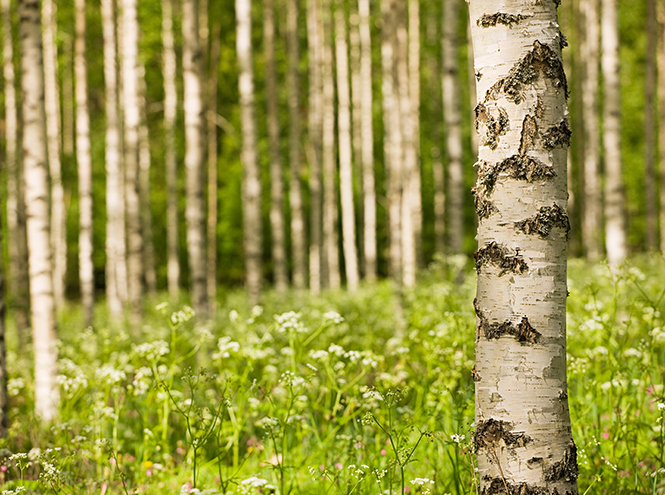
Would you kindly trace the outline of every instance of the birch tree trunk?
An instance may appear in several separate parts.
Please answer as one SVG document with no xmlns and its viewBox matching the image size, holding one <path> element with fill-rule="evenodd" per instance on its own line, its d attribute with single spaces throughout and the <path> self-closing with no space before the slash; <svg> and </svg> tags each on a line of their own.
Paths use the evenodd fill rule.
<svg viewBox="0 0 665 495">
<path fill-rule="evenodd" d="M 182 22 L 183 40 L 183 68 L 184 90 L 185 130 L 186 153 L 185 158 L 187 206 L 186 211 L 187 235 L 187 245 L 190 273 L 191 293 L 193 308 L 199 316 L 207 317 L 208 305 L 206 290 L 206 269 L 205 256 L 206 250 L 204 225 L 203 176 L 203 107 L 200 57 L 201 50 L 199 39 L 197 0 L 184 0 L 183 5 L 183 18 Z"/>
<path fill-rule="evenodd" d="M 309 154 L 308 160 L 310 165 L 309 175 L 310 205 L 309 275 L 310 291 L 314 294 L 318 294 L 321 287 L 322 249 L 322 212 L 321 189 L 322 137 L 322 122 L 321 118 L 323 109 L 322 88 L 322 28 L 319 7 L 319 0 L 307 0 L 307 32 L 309 59 L 309 110 L 308 114 Z"/>
<path fill-rule="evenodd" d="M 402 143 L 400 159 L 403 164 L 400 178 L 402 191 L 401 200 L 401 249 L 402 259 L 401 266 L 402 270 L 401 279 L 403 284 L 408 287 L 413 287 L 415 283 L 416 271 L 416 252 L 414 214 L 416 207 L 415 197 L 420 192 L 414 190 L 414 186 L 417 163 L 416 149 L 414 143 L 414 136 L 413 115 L 411 105 L 411 97 L 409 91 L 408 36 L 405 4 L 398 0 L 395 4 L 396 38 L 396 76 Z"/>
<path fill-rule="evenodd" d="M 270 218 L 272 238 L 271 243 L 275 286 L 278 291 L 285 291 L 287 284 L 284 214 L 283 207 L 284 201 L 282 167 L 280 156 L 280 148 L 279 125 L 277 105 L 277 77 L 275 65 L 275 16 L 273 0 L 264 0 L 264 44 L 266 63 L 266 81 L 267 119 L 269 142 L 271 193 Z"/>
<path fill-rule="evenodd" d="M 208 108 L 207 112 L 208 150 L 208 185 L 207 264 L 207 291 L 210 315 L 214 315 L 216 310 L 217 282 L 217 235 L 218 211 L 218 179 L 217 166 L 218 156 L 217 149 L 218 145 L 217 136 L 217 102 L 218 74 L 221 48 L 220 44 L 221 26 L 218 22 L 213 25 L 210 55 L 210 69 L 208 79 Z"/>
<path fill-rule="evenodd" d="M 242 189 L 243 211 L 244 246 L 246 265 L 246 286 L 250 304 L 258 303 L 261 286 L 261 252 L 262 236 L 261 213 L 261 187 L 259 169 L 256 151 L 256 132 L 254 90 L 254 81 L 251 40 L 251 0 L 235 0 L 237 29 L 236 45 L 239 71 L 240 112 L 242 135 L 242 145 L 241 160 L 243 168 L 243 184 Z"/>
<path fill-rule="evenodd" d="M 580 48 L 583 67 L 583 88 L 581 92 L 582 106 L 582 120 L 584 128 L 584 159 L 583 164 L 584 192 L 582 216 L 582 241 L 587 257 L 592 260 L 598 260 L 602 254 L 601 236 L 602 226 L 602 202 L 600 178 L 600 137 L 598 117 L 598 102 L 597 97 L 599 90 L 599 44 L 600 38 L 598 12 L 599 0 L 581 0 L 580 5 L 584 26 L 583 40 Z"/>
<path fill-rule="evenodd" d="M 602 47 L 601 62 L 604 91 L 603 116 L 603 143 L 605 154 L 605 225 L 606 237 L 605 241 L 608 259 L 610 266 L 616 267 L 622 263 L 627 254 L 624 187 L 622 175 L 621 152 L 620 84 L 619 73 L 619 40 L 617 10 L 617 0 L 601 0 L 601 31 Z"/>
<path fill-rule="evenodd" d="M 422 265 L 422 209 L 421 186 L 420 111 L 420 0 L 408 0 L 408 85 L 412 126 L 412 135 L 411 142 L 414 163 L 411 178 L 412 223 L 415 243 L 414 247 L 417 265 Z"/>
<path fill-rule="evenodd" d="M 566 155 L 571 133 L 566 118 L 567 83 L 561 60 L 561 40 L 555 2 L 505 1 L 500 12 L 487 10 L 488 1 L 470 0 L 470 8 L 477 80 L 476 126 L 480 135 L 476 205 L 479 218 L 477 259 L 478 285 L 475 307 L 477 316 L 475 381 L 476 393 L 475 449 L 478 462 L 479 492 L 486 495 L 528 493 L 576 495 L 578 470 L 567 401 L 566 362 L 566 257 L 569 222 L 567 214 Z"/>
<path fill-rule="evenodd" d="M 118 318 L 122 313 L 122 303 L 127 300 L 127 271 L 125 253 L 124 198 L 123 177 L 120 158 L 120 133 L 118 111 L 115 17 L 113 0 L 102 0 L 101 5 L 103 36 L 104 40 L 103 47 L 105 90 L 106 136 L 105 156 L 106 178 L 106 208 L 107 212 L 106 235 L 106 297 L 111 314 Z"/>
<path fill-rule="evenodd" d="M 372 72 L 370 22 L 370 0 L 358 0 L 360 43 L 360 50 L 361 118 L 361 154 L 363 185 L 363 212 L 364 216 L 363 229 L 363 239 L 365 278 L 371 282 L 376 280 L 377 251 L 376 230 L 376 197 L 374 172 L 373 127 L 372 104 L 373 100 L 372 93 Z"/>
<path fill-rule="evenodd" d="M 154 296 L 156 292 L 156 281 L 155 262 L 152 227 L 151 194 L 150 180 L 151 170 L 151 158 L 150 139 L 147 116 L 147 109 L 145 67 L 142 61 L 139 61 L 138 74 L 139 108 L 140 112 L 139 129 L 139 187 L 141 202 L 140 211 L 141 229 L 143 240 L 142 260 L 143 276 L 147 293 Z"/>
<path fill-rule="evenodd" d="M 25 193 L 31 305 L 31 317 L 35 366 L 35 411 L 46 423 L 56 418 L 59 401 L 59 391 L 56 383 L 57 365 L 55 307 L 53 288 L 51 245 L 49 222 L 48 185 L 48 171 L 44 100 L 44 85 L 39 4 L 32 0 L 20 0 L 18 5 L 20 21 L 22 110 L 23 126 L 22 149 L 26 189 Z"/>
<path fill-rule="evenodd" d="M 142 263 L 143 241 L 141 230 L 139 186 L 139 124 L 140 118 L 138 88 L 138 25 L 136 0 L 122 0 L 122 11 L 121 20 L 122 36 L 118 36 L 122 50 L 121 59 L 123 112 L 124 120 L 124 151 L 125 192 L 127 245 L 127 275 L 128 297 L 130 304 L 133 318 L 137 318 L 141 313 L 141 304 L 143 292 L 142 279 L 143 270 Z"/>
<path fill-rule="evenodd" d="M 655 0 L 647 0 L 647 41 L 645 71 L 645 172 L 644 176 L 646 212 L 646 246 L 648 250 L 656 250 L 658 245 L 658 216 L 657 212 L 655 163 L 656 159 L 656 144 L 655 140 L 657 125 L 655 118 L 656 104 L 656 77 L 657 61 L 656 57 L 658 34 L 658 23 Z"/>
<path fill-rule="evenodd" d="M 290 127 L 289 134 L 289 167 L 290 171 L 289 192 L 291 215 L 291 240 L 293 263 L 292 281 L 295 289 L 304 289 L 307 270 L 306 266 L 307 260 L 305 252 L 306 238 L 304 215 L 301 190 L 301 129 L 299 101 L 300 97 L 298 27 L 298 0 L 287 0 L 287 43 L 288 59 L 287 86 L 289 90 L 288 102 Z"/>
<path fill-rule="evenodd" d="M 71 36 L 65 36 L 63 40 L 63 60 L 62 83 L 62 150 L 64 155 L 71 157 L 74 152 L 75 131 L 74 102 L 73 67 L 74 49 Z"/>
<path fill-rule="evenodd" d="M 92 325 L 94 300 L 93 249 L 92 227 L 93 217 L 92 188 L 92 164 L 90 146 L 90 122 L 88 110 L 86 44 L 86 9 L 85 0 L 75 0 L 75 56 L 74 64 L 75 68 L 76 134 L 76 152 L 78 176 L 79 208 L 79 275 L 84 316 L 86 326 Z"/>
<path fill-rule="evenodd" d="M 3 264 L 0 262 L 0 438 L 6 438 L 8 433 L 9 425 L 9 400 L 7 388 L 8 375 L 7 371 L 6 346 L 6 291 L 5 278 Z M 2 227 L 0 222 L 0 250 L 2 247 L 1 237 Z"/>
<path fill-rule="evenodd" d="M 10 0 L 2 0 L 0 7 L 2 11 L 3 39 L 3 67 L 5 110 L 5 123 L 7 190 L 6 208 L 9 237 L 8 248 L 10 270 L 7 277 L 18 335 L 19 341 L 19 350 L 23 351 L 28 340 L 26 332 L 30 325 L 29 318 L 29 284 L 24 193 L 24 185 L 22 165 L 17 153 L 18 129 L 18 119 L 16 103 L 15 78 L 13 59 L 13 44 L 11 22 Z"/>
<path fill-rule="evenodd" d="M 178 252 L 178 218 L 177 195 L 177 162 L 175 142 L 175 131 L 177 108 L 176 70 L 176 58 L 173 35 L 173 13 L 172 0 L 162 0 L 162 30 L 163 56 L 162 60 L 164 83 L 164 136 L 165 170 L 167 194 L 166 218 L 167 224 L 167 278 L 168 290 L 171 301 L 176 301 L 179 289 L 180 268 Z"/>
<path fill-rule="evenodd" d="M 659 216 L 660 224 L 660 251 L 665 256 L 665 143 L 665 112 L 665 23 L 660 22 L 660 37 L 657 51 L 658 77 L 658 112 L 659 152 L 659 198 L 660 212 Z M 665 12 L 659 11 L 659 18 L 665 18 Z"/>
<path fill-rule="evenodd" d="M 51 235 L 53 246 L 53 272 L 54 282 L 53 286 L 56 307 L 60 307 L 64 299 L 65 282 L 67 262 L 66 217 L 61 170 L 60 149 L 60 116 L 59 93 L 57 73 L 57 57 L 56 36 L 57 32 L 56 17 L 56 4 L 51 0 L 44 0 L 42 4 L 42 37 L 44 60 L 44 91 L 46 118 L 47 146 L 48 161 L 51 184 Z"/>
<path fill-rule="evenodd" d="M 323 137 L 323 247 L 324 251 L 323 256 L 326 268 L 327 284 L 332 290 L 341 287 L 341 279 L 339 261 L 337 226 L 338 219 L 336 185 L 335 128 L 335 109 L 334 105 L 335 91 L 333 48 L 332 15 L 332 9 L 331 0 L 322 0 L 323 10 L 322 16 L 323 22 L 323 72 L 322 76 L 323 96 L 323 119 L 322 123 Z"/>
<path fill-rule="evenodd" d="M 383 19 L 381 53 L 382 69 L 383 114 L 384 126 L 384 147 L 385 165 L 387 180 L 388 219 L 389 225 L 389 270 L 391 275 L 396 281 L 401 282 L 402 264 L 401 241 L 402 233 L 401 214 L 402 190 L 401 186 L 402 176 L 402 142 L 401 125 L 399 111 L 399 101 L 396 88 L 395 45 L 395 36 L 396 24 L 394 11 L 395 7 L 394 0 L 381 0 L 381 10 Z"/>
<path fill-rule="evenodd" d="M 434 195 L 434 215 L 435 247 L 436 253 L 441 254 L 445 253 L 445 215 L 446 211 L 445 206 L 446 201 L 445 186 L 445 173 L 441 157 L 441 151 L 436 147 L 432 152 L 433 163 Z"/>
<path fill-rule="evenodd" d="M 443 5 L 442 48 L 443 65 L 442 63 L 443 104 L 444 124 L 446 128 L 446 153 L 448 160 L 448 196 L 449 200 L 448 211 L 448 245 L 450 254 L 458 254 L 463 252 L 464 242 L 464 210 L 463 206 L 464 186 L 462 159 L 462 143 L 461 120 L 457 62 L 458 44 L 457 40 L 458 10 L 458 0 L 444 0 Z"/>
<path fill-rule="evenodd" d="M 348 58 L 348 47 L 346 37 L 347 32 L 345 14 L 341 4 L 335 9 L 335 43 L 336 53 L 338 108 L 338 126 L 340 181 L 340 194 L 342 214 L 342 235 L 346 277 L 348 290 L 353 291 L 357 290 L 359 279 L 355 232 L 355 213 L 353 197 L 353 185 L 350 100 Z"/>
</svg>

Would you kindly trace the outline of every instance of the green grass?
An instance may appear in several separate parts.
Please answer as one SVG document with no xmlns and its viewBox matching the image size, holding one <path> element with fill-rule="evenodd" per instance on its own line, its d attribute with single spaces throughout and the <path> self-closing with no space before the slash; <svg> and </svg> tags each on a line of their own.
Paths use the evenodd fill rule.
<svg viewBox="0 0 665 495">
<path fill-rule="evenodd" d="M 48 427 L 33 416 L 31 362 L 28 356 L 17 355 L 11 331 L 9 362 L 12 430 L 0 446 L 2 493 L 53 493 L 66 494 L 195 493 L 194 487 L 204 493 L 367 494 L 410 492 L 459 495 L 476 493 L 470 444 L 473 435 L 474 275 L 469 261 L 452 259 L 432 267 L 415 290 L 398 293 L 389 282 L 363 287 L 356 293 L 330 292 L 320 295 L 267 292 L 262 307 L 249 308 L 242 293 L 228 293 L 214 321 L 198 325 L 187 308 L 152 302 L 139 329 L 109 320 L 100 305 L 95 329 L 84 329 L 76 307 L 61 314 L 60 381 L 62 400 L 59 423 Z M 615 276 L 606 266 L 571 260 L 569 272 L 568 355 L 569 399 L 580 468 L 580 493 L 665 494 L 664 448 L 665 310 L 665 261 L 655 256 L 633 259 Z"/>
</svg>

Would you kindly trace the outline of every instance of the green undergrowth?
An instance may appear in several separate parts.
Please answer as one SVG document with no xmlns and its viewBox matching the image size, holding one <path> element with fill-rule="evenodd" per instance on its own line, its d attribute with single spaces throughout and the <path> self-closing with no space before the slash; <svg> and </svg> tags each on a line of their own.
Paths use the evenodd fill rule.
<svg viewBox="0 0 665 495">
<path fill-rule="evenodd" d="M 109 319 L 100 304 L 95 328 L 83 329 L 76 307 L 61 314 L 59 353 L 60 420 L 47 426 L 33 416 L 31 359 L 17 353 L 11 331 L 9 362 L 12 429 L 0 446 L 0 477 L 2 493 L 114 494 L 255 494 L 394 494 L 403 492 L 459 495 L 476 493 L 471 446 L 473 433 L 474 275 L 470 260 L 451 258 L 430 267 L 414 290 L 397 291 L 388 281 L 361 287 L 356 293 L 328 292 L 316 297 L 300 292 L 266 292 L 261 306 L 249 307 L 241 292 L 226 293 L 213 321 L 200 324 L 188 307 L 156 301 L 147 308 L 145 320 L 137 328 Z M 580 493 L 664 493 L 665 325 L 663 321 L 665 264 L 659 256 L 636 258 L 615 274 L 605 265 L 570 261 L 568 308 L 569 398 L 580 467 Z"/>
</svg>

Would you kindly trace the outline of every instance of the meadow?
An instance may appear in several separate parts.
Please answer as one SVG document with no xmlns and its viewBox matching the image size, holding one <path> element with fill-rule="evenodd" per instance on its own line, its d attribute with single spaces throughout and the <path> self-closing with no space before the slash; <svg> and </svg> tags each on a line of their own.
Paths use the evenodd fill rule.
<svg viewBox="0 0 665 495">
<path fill-rule="evenodd" d="M 47 426 L 34 416 L 30 356 L 17 355 L 15 334 L 10 329 L 8 361 L 12 427 L 8 438 L 0 442 L 0 488 L 3 494 L 38 493 L 77 494 L 357 494 L 476 494 L 473 450 L 474 274 L 470 260 L 454 256 L 431 265 L 414 290 L 398 291 L 390 281 L 362 286 L 357 293 L 329 292 L 315 297 L 305 293 L 267 291 L 260 306 L 248 307 L 243 291 L 225 292 L 214 320 L 200 324 L 185 304 L 172 305 L 159 298 L 150 303 L 140 327 L 109 320 L 101 303 L 96 310 L 97 327 L 84 329 L 79 308 L 72 307 L 60 315 L 60 420 Z M 573 433 L 578 449 L 580 494 L 665 494 L 665 321 L 665 262 L 659 254 L 630 259 L 617 274 L 605 264 L 569 261 L 568 334 L 568 377 Z"/>
</svg>

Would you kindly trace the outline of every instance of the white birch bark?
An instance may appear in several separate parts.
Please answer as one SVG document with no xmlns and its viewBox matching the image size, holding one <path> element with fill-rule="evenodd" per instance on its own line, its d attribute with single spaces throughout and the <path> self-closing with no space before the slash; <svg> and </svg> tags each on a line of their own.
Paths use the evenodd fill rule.
<svg viewBox="0 0 665 495">
<path fill-rule="evenodd" d="M 143 240 L 141 231 L 139 185 L 139 123 L 140 119 L 138 91 L 138 25 L 136 0 L 122 0 L 121 25 L 122 36 L 118 36 L 121 48 L 122 97 L 123 103 L 124 129 L 124 141 L 125 205 L 127 241 L 127 250 L 126 254 L 128 298 L 131 308 L 133 318 L 137 318 L 141 313 L 141 307 L 143 291 L 142 280 L 143 269 L 142 263 Z"/>
<path fill-rule="evenodd" d="M 287 84 L 289 91 L 288 101 L 290 126 L 289 133 L 289 167 L 290 171 L 289 188 L 289 196 L 291 212 L 291 240 L 293 265 L 292 278 L 293 285 L 297 289 L 305 288 L 307 271 L 306 266 L 307 260 L 305 251 L 306 241 L 305 223 L 301 190 L 301 124 L 299 98 L 300 100 L 299 61 L 298 18 L 298 0 L 287 0 L 287 23 L 286 21 L 288 61 Z"/>
<path fill-rule="evenodd" d="M 139 171 L 140 211 L 141 229 L 143 240 L 142 260 L 143 276 L 146 290 L 149 295 L 156 295 L 156 279 L 155 262 L 152 227 L 151 194 L 150 180 L 151 170 L 151 159 L 150 138 L 147 117 L 146 83 L 145 78 L 145 68 L 143 62 L 139 61 L 138 71 L 139 111 L 140 116 L 139 125 Z"/>
<path fill-rule="evenodd" d="M 18 121 L 15 85 L 15 73 L 13 61 L 13 41 L 12 37 L 10 0 L 2 0 L 0 7 L 2 11 L 3 41 L 3 67 L 5 110 L 5 136 L 6 144 L 5 153 L 7 180 L 7 194 L 6 203 L 7 227 L 9 234 L 8 248 L 9 258 L 9 271 L 7 275 L 7 284 L 9 288 L 19 340 L 19 350 L 23 351 L 27 342 L 26 331 L 29 327 L 29 287 L 24 190 L 22 164 L 17 155 L 18 137 Z"/>
<path fill-rule="evenodd" d="M 218 72 L 220 60 L 220 43 L 221 27 L 220 23 L 215 23 L 212 30 L 212 39 L 210 53 L 210 72 L 208 78 L 208 108 L 207 112 L 208 150 L 208 185 L 207 264 L 207 293 L 210 315 L 214 315 L 216 310 L 217 290 L 217 236 L 218 212 L 218 180 L 217 163 L 218 159 L 217 120 L 217 104 Z"/>
<path fill-rule="evenodd" d="M 106 208 L 107 212 L 106 235 L 106 297 L 110 312 L 116 317 L 121 316 L 123 302 L 127 300 L 127 270 L 125 254 L 124 196 L 123 177 L 120 158 L 120 127 L 118 112 L 115 12 L 113 0 L 102 0 L 101 5 L 103 36 L 104 77 L 105 81 L 106 142 L 105 151 L 106 183 Z"/>
<path fill-rule="evenodd" d="M 464 186 L 462 156 L 462 139 L 460 103 L 457 62 L 458 44 L 457 40 L 458 12 L 459 5 L 457 0 L 446 0 L 443 4 L 442 49 L 442 58 L 443 112 L 446 131 L 446 153 L 448 160 L 448 246 L 450 254 L 458 254 L 463 252 L 464 242 L 464 211 L 463 204 Z"/>
<path fill-rule="evenodd" d="M 387 180 L 388 219 L 389 225 L 389 272 L 396 281 L 400 282 L 402 270 L 401 236 L 401 204 L 402 190 L 401 186 L 402 172 L 402 137 L 399 110 L 399 100 L 397 95 L 395 75 L 395 27 L 394 0 L 381 0 L 381 9 L 383 20 L 381 48 L 382 72 L 383 111 L 384 129 L 384 147 L 385 165 Z"/>
<path fill-rule="evenodd" d="M 414 163 L 410 181 L 412 209 L 412 222 L 415 246 L 414 246 L 417 265 L 422 265 L 422 222 L 421 173 L 420 122 L 420 0 L 408 0 L 408 82 L 412 128 L 412 134 L 411 143 Z"/>
<path fill-rule="evenodd" d="M 57 57 L 56 36 L 57 32 L 56 17 L 56 4 L 51 0 L 42 0 L 42 37 L 44 60 L 44 91 L 46 119 L 48 161 L 51 184 L 51 235 L 53 246 L 53 259 L 54 295 L 57 308 L 62 305 L 64 298 L 65 282 L 67 263 L 66 218 L 63 183 L 62 182 L 60 151 L 60 114 L 59 93 L 57 73 Z"/>
<path fill-rule="evenodd" d="M 363 228 L 364 270 L 365 279 L 373 282 L 376 278 L 377 252 L 376 229 L 376 199 L 374 169 L 373 130 L 372 104 L 373 100 L 372 91 L 372 72 L 370 22 L 370 0 L 358 0 L 360 47 L 361 52 L 360 59 L 361 109 L 361 155 L 363 186 L 363 213 L 364 217 Z"/>
<path fill-rule="evenodd" d="M 35 366 L 35 412 L 46 422 L 56 419 L 59 401 L 59 392 L 56 382 L 57 364 L 55 306 L 53 287 L 51 245 L 49 220 L 48 187 L 48 175 L 44 99 L 44 85 L 39 4 L 32 0 L 20 0 L 18 5 L 20 22 L 21 59 L 22 120 L 23 124 L 22 153 L 26 188 L 25 193 L 31 305 L 31 317 Z"/>
<path fill-rule="evenodd" d="M 658 71 L 657 78 L 658 89 L 657 93 L 658 101 L 658 141 L 660 146 L 658 162 L 659 176 L 659 201 L 660 209 L 659 213 L 660 235 L 660 251 L 665 256 L 665 149 L 662 147 L 665 142 L 665 24 L 661 24 L 660 29 L 660 34 L 657 51 L 657 66 Z M 663 15 L 662 11 L 659 12 Z"/>
<path fill-rule="evenodd" d="M 644 179 L 646 211 L 646 246 L 648 250 L 653 251 L 657 249 L 658 243 L 658 229 L 655 162 L 656 158 L 656 138 L 657 125 L 655 117 L 656 107 L 656 86 L 658 23 L 655 0 L 647 0 L 647 40 L 645 70 L 645 119 L 644 124 L 645 134 L 645 168 Z"/>
<path fill-rule="evenodd" d="M 617 0 L 601 0 L 601 64 L 604 90 L 603 113 L 603 142 L 605 162 L 605 241 L 608 260 L 611 267 L 616 267 L 622 263 L 627 254 L 624 185 L 622 175 L 621 150 L 620 87 L 619 70 L 619 40 L 617 10 Z"/>
<path fill-rule="evenodd" d="M 337 225 L 338 218 L 337 203 L 335 141 L 335 110 L 334 106 L 335 90 L 335 84 L 333 64 L 333 41 L 331 0 L 323 0 L 322 4 L 323 34 L 323 65 L 322 76 L 323 98 L 322 140 L 323 186 L 323 259 L 326 267 L 327 285 L 332 289 L 338 289 L 341 285 L 339 259 Z"/>
<path fill-rule="evenodd" d="M 308 159 L 309 163 L 310 217 L 309 264 L 309 281 L 310 291 L 314 294 L 318 294 L 321 287 L 322 263 L 322 212 L 321 189 L 322 143 L 322 111 L 323 107 L 322 90 L 322 29 L 319 5 L 319 0 L 307 0 L 307 34 L 309 58 L 309 109 L 308 114 L 309 154 Z"/>
<path fill-rule="evenodd" d="M 187 204 L 185 213 L 187 228 L 187 246 L 190 275 L 191 294 L 193 307 L 198 315 L 206 317 L 208 309 L 206 290 L 206 269 L 205 256 L 206 250 L 204 226 L 203 183 L 204 144 L 203 139 L 203 110 L 201 72 L 201 50 L 199 39 L 197 0 L 184 0 L 183 5 L 182 31 L 183 35 L 183 63 L 185 130 L 185 159 Z"/>
<path fill-rule="evenodd" d="M 93 213 L 92 190 L 92 164 L 90 146 L 90 120 L 88 110 L 86 44 L 86 22 L 85 15 L 86 9 L 85 0 L 75 0 L 75 54 L 74 58 L 75 74 L 76 130 L 76 153 L 78 177 L 79 209 L 79 276 L 84 317 L 86 326 L 91 325 L 93 320 L 94 290 L 93 243 L 92 233 Z"/>
<path fill-rule="evenodd" d="M 70 158 L 74 152 L 75 139 L 74 96 L 73 71 L 74 46 L 71 36 L 65 36 L 63 40 L 63 47 L 62 51 L 63 55 L 62 86 L 62 153 Z"/>
<path fill-rule="evenodd" d="M 445 250 L 445 204 L 446 200 L 445 187 L 445 173 L 441 157 L 441 151 L 436 147 L 432 152 L 433 164 L 432 162 L 434 185 L 434 217 L 435 245 L 435 250 L 437 254 L 443 254 Z"/>
<path fill-rule="evenodd" d="M 267 119 L 269 143 L 271 192 L 270 219 L 272 239 L 271 245 L 275 288 L 279 291 L 285 291 L 287 284 L 284 209 L 284 195 L 283 174 L 280 153 L 280 142 L 277 103 L 277 76 L 275 62 L 275 16 L 273 0 L 264 0 L 264 45 L 266 64 L 266 83 Z"/>
<path fill-rule="evenodd" d="M 489 2 L 474 0 L 469 1 L 475 59 L 475 72 L 479 75 L 477 89 L 476 125 L 481 137 L 475 195 L 479 217 L 477 262 L 478 284 L 475 306 L 477 317 L 475 381 L 476 391 L 475 451 L 478 459 L 479 492 L 486 495 L 512 493 L 577 494 L 576 448 L 573 442 L 567 399 L 566 364 L 566 257 L 569 222 L 567 214 L 566 156 L 570 138 L 566 105 L 567 86 L 561 58 L 561 40 L 555 2 L 527 2 L 523 0 L 505 0 L 499 10 L 488 10 Z"/>
<path fill-rule="evenodd" d="M 351 291 L 357 290 L 359 279 L 355 232 L 355 213 L 353 195 L 352 153 L 351 132 L 350 97 L 348 58 L 348 47 L 346 38 L 347 30 L 344 10 L 339 5 L 335 12 L 335 42 L 337 77 L 338 126 L 340 193 L 342 220 L 342 239 L 347 287 Z"/>
<path fill-rule="evenodd" d="M 177 195 L 177 162 L 175 142 L 175 132 L 177 108 L 176 71 L 176 56 L 174 47 L 173 28 L 173 11 L 172 0 L 162 0 L 162 32 L 163 54 L 162 62 L 164 82 L 164 129 L 165 169 L 167 196 L 166 218 L 167 226 L 167 278 L 168 290 L 171 301 L 176 301 L 179 289 L 180 269 L 178 250 L 178 218 Z"/>
<path fill-rule="evenodd" d="M 242 135 L 242 145 L 241 160 L 243 168 L 243 183 L 242 188 L 243 210 L 244 245 L 246 268 L 246 285 L 250 304 L 258 303 L 261 286 L 261 246 L 262 242 L 261 207 L 261 186 L 256 148 L 256 129 L 255 114 L 254 81 L 251 40 L 251 0 L 235 0 L 237 29 L 236 44 L 239 72 L 240 112 Z"/>
<path fill-rule="evenodd" d="M 580 49 L 582 62 L 584 69 L 581 97 L 582 101 L 582 121 L 584 128 L 584 159 L 583 166 L 584 188 L 582 218 L 582 243 L 587 256 L 591 260 L 598 260 L 602 254 L 601 234 L 602 228 L 602 202 L 600 178 L 600 136 L 598 116 L 599 71 L 600 37 L 598 13 L 599 0 L 581 0 L 580 5 L 584 28 L 583 38 Z"/>
</svg>

